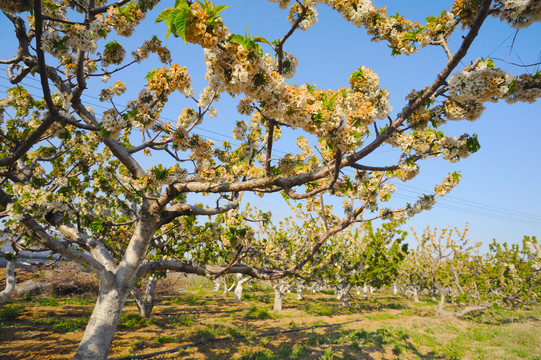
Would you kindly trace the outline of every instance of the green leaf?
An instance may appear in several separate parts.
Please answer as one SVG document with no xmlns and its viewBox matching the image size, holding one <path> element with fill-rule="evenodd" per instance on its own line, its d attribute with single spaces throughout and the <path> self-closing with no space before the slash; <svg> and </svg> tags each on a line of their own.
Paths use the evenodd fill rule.
<svg viewBox="0 0 541 360">
<path fill-rule="evenodd" d="M 150 80 L 155 74 L 158 70 L 157 69 L 153 69 L 151 70 L 150 70 L 148 74 L 145 77 L 146 80 Z"/>
<path fill-rule="evenodd" d="M 256 37 L 254 37 L 253 40 L 254 42 L 258 42 L 267 44 L 271 46 L 273 45 L 269 42 L 269 41 L 262 37 L 258 36 Z"/>
<path fill-rule="evenodd" d="M 30 70 L 32 76 L 36 75 L 34 74 L 39 71 L 39 66 L 37 65 L 33 67 L 32 66 L 31 72 Z"/>
<path fill-rule="evenodd" d="M 172 8 L 167 8 L 160 13 L 156 19 L 155 24 L 163 21 L 167 19 L 171 14 L 174 9 Z"/>
<path fill-rule="evenodd" d="M 476 135 L 471 137 L 467 138 L 467 142 L 466 142 L 468 150 L 472 153 L 474 153 L 478 151 L 481 147 Z"/>
<path fill-rule="evenodd" d="M 187 44 L 186 37 L 186 17 L 184 12 L 179 12 L 176 16 L 174 20 L 174 24 L 176 28 L 176 35 L 181 37 L 186 44 Z"/>
</svg>

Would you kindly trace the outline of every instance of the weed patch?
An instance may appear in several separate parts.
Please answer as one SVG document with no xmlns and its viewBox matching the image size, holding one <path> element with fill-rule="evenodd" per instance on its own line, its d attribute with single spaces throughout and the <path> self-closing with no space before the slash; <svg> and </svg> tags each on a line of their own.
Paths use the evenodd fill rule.
<svg viewBox="0 0 541 360">
<path fill-rule="evenodd" d="M 131 329 L 141 327 L 148 326 L 152 324 L 152 319 L 148 319 L 144 318 L 138 313 L 132 312 L 128 312 L 130 313 L 125 313 L 121 315 L 120 321 L 119 323 L 119 327 L 123 328 L 127 328 Z"/>
<path fill-rule="evenodd" d="M 18 305 L 14 304 L 9 304 L 5 306 L 0 310 L 0 325 L 4 326 L 9 325 L 15 324 L 19 318 L 26 310 L 23 306 Z"/>
<path fill-rule="evenodd" d="M 53 331 L 62 333 L 66 333 L 75 331 L 81 329 L 85 327 L 88 321 L 88 318 L 84 316 L 76 319 L 67 319 L 56 322 L 53 326 Z"/>
</svg>

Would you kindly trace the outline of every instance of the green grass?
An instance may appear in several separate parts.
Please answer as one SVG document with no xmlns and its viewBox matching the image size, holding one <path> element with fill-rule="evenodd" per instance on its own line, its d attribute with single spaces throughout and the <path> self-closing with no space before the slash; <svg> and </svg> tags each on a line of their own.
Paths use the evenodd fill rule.
<svg viewBox="0 0 541 360">
<path fill-rule="evenodd" d="M 75 319 L 67 319 L 60 321 L 56 322 L 53 326 L 53 331 L 55 332 L 66 333 L 74 331 L 81 329 L 85 327 L 89 319 L 85 316 L 79 318 Z"/>
<path fill-rule="evenodd" d="M 161 344 L 177 342 L 177 338 L 174 336 L 166 335 L 161 335 L 156 338 L 155 339 L 154 341 Z"/>
<path fill-rule="evenodd" d="M 26 310 L 24 306 L 15 304 L 6 304 L 0 311 L 0 325 L 3 326 L 11 325 L 17 323 L 19 318 Z"/>
<path fill-rule="evenodd" d="M 337 315 L 343 312 L 347 311 L 347 309 L 339 308 L 337 304 L 331 305 L 323 303 L 316 303 L 308 302 L 303 305 L 303 310 L 308 314 L 316 316 L 330 316 Z"/>
<path fill-rule="evenodd" d="M 132 312 L 122 313 L 119 323 L 119 328 L 127 328 L 131 329 L 141 327 L 150 326 L 152 323 L 152 319 L 148 318 L 144 318 L 138 313 Z"/>
<path fill-rule="evenodd" d="M 180 327 L 178 326 L 190 327 L 195 321 L 196 320 L 192 317 L 188 315 L 178 315 L 171 323 L 171 325 L 173 326 Z"/>
<path fill-rule="evenodd" d="M 250 307 L 244 316 L 247 319 L 261 319 L 259 320 L 267 319 L 271 319 L 275 317 L 275 315 L 271 314 L 267 308 L 265 307 L 260 307 L 256 305 L 252 305 L 254 306 Z"/>
<path fill-rule="evenodd" d="M 48 306 L 55 307 L 63 305 L 58 301 L 56 296 L 54 293 L 49 296 L 50 297 L 44 298 L 42 298 L 38 299 L 38 303 L 42 306 Z"/>
</svg>

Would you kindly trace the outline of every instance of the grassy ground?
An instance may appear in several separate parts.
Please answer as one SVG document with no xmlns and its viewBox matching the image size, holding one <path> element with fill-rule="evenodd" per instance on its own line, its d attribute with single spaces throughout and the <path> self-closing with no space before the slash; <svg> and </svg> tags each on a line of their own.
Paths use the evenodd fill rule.
<svg viewBox="0 0 541 360">
<path fill-rule="evenodd" d="M 286 295 L 283 312 L 279 315 L 272 312 L 272 292 L 262 290 L 245 293 L 245 300 L 241 303 L 233 302 L 232 295 L 203 288 L 173 296 L 160 298 L 150 319 L 141 319 L 131 301 L 125 309 L 110 354 L 111 359 L 175 349 L 154 359 L 235 359 L 239 360 L 290 359 L 541 359 L 541 306 L 509 312 L 496 310 L 461 319 L 451 318 L 436 318 L 433 311 L 437 304 L 428 301 L 416 304 L 405 298 L 384 293 L 376 294 L 370 299 L 355 299 L 349 309 L 342 309 L 334 296 L 323 294 L 306 294 L 306 300 L 298 301 L 290 294 Z M 0 307 L 0 359 L 65 359 L 74 353 L 93 305 L 93 299 L 82 296 L 54 297 L 37 296 Z M 208 341 L 186 349 L 176 350 L 180 347 L 201 340 Z"/>
</svg>

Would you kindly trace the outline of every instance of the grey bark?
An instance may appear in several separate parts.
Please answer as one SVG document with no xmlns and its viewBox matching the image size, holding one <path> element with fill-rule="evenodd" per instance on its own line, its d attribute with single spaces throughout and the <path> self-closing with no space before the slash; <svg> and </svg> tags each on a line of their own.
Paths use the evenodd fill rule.
<svg viewBox="0 0 541 360">
<path fill-rule="evenodd" d="M 339 285 L 338 290 L 338 300 L 340 300 L 342 306 L 345 307 L 349 307 L 349 292 L 353 286 L 351 284 L 347 283 L 343 283 Z"/>
<path fill-rule="evenodd" d="M 414 302 L 416 303 L 420 302 L 418 294 L 418 291 L 416 287 L 413 287 L 412 290 L 412 294 Z"/>
<path fill-rule="evenodd" d="M 155 293 L 158 277 L 153 273 L 148 279 L 144 297 L 141 294 L 136 288 L 132 288 L 131 292 L 135 299 L 137 307 L 142 317 L 149 318 L 155 302 Z"/>
<path fill-rule="evenodd" d="M 242 302 L 243 288 L 243 284 L 251 279 L 249 277 L 243 278 L 243 274 L 237 274 L 236 279 L 236 285 L 234 291 L 234 300 L 238 302 Z"/>
<path fill-rule="evenodd" d="M 130 292 L 131 287 L 118 288 L 114 283 L 108 286 L 100 284 L 100 291 L 99 296 L 76 353 L 73 360 L 88 360 L 93 359 L 98 360 L 105 360 L 109 351 L 125 302 Z"/>
<path fill-rule="evenodd" d="M 273 284 L 274 292 L 275 293 L 273 311 L 278 312 L 278 313 L 282 311 L 283 307 L 283 302 L 284 294 L 287 288 L 288 284 L 283 282 L 279 282 L 281 283 Z"/>
<path fill-rule="evenodd" d="M 4 289 L 0 294 L 0 304 L 6 303 L 14 291 L 16 282 L 15 269 L 16 260 L 11 261 L 7 261 L 5 273 L 6 277 L 6 285 Z"/>
</svg>

